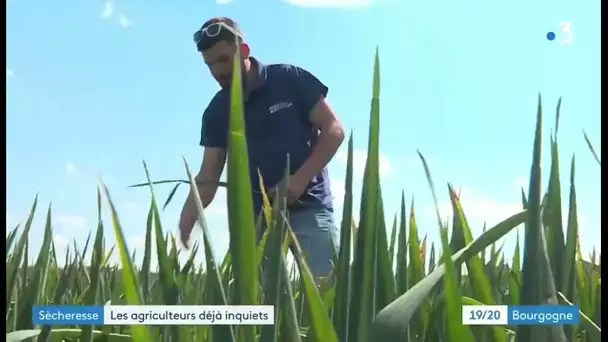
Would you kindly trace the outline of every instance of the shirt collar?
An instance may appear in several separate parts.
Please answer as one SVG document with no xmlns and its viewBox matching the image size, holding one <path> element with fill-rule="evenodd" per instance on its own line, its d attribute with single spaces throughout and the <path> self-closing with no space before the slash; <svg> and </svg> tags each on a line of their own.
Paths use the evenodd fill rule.
<svg viewBox="0 0 608 342">
<path fill-rule="evenodd" d="M 252 80 L 251 81 L 253 85 L 252 90 L 253 91 L 260 89 L 267 81 L 267 67 L 257 59 L 253 57 L 248 57 L 253 66 L 257 67 L 257 71 Z M 229 101 L 230 97 L 230 89 L 222 89 L 220 92 L 224 95 L 226 100 Z M 243 97 L 246 102 L 249 97 L 249 93 L 243 95 Z"/>
<path fill-rule="evenodd" d="M 251 61 L 252 65 L 253 66 L 257 67 L 257 71 L 256 76 L 252 81 L 253 89 L 258 89 L 262 87 L 266 82 L 267 78 L 267 69 L 265 65 L 255 58 L 250 56 L 249 60 Z"/>
</svg>

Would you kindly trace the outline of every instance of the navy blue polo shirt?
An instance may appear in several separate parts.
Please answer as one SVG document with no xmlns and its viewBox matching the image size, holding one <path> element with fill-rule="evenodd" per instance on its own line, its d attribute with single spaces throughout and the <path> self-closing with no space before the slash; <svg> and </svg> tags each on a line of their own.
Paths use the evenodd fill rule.
<svg viewBox="0 0 608 342">
<path fill-rule="evenodd" d="M 250 176 L 253 191 L 254 209 L 257 214 L 261 208 L 261 198 L 259 186 L 258 169 L 262 175 L 266 188 L 276 186 L 283 178 L 288 153 L 290 158 L 290 175 L 296 172 L 310 155 L 319 131 L 310 123 L 309 116 L 314 106 L 322 96 L 327 97 L 328 88 L 313 75 L 304 69 L 289 64 L 277 64 L 265 65 L 253 58 L 249 58 L 258 70 L 256 79 L 252 80 L 253 90 L 245 99 L 244 106 L 245 127 L 249 158 Z M 203 114 L 200 145 L 206 147 L 215 147 L 227 149 L 230 102 L 229 90 L 221 90 L 214 97 Z M 305 207 L 317 206 L 333 210 L 333 199 L 330 188 L 328 170 L 325 168 L 310 181 L 306 190 L 299 199 Z"/>
</svg>

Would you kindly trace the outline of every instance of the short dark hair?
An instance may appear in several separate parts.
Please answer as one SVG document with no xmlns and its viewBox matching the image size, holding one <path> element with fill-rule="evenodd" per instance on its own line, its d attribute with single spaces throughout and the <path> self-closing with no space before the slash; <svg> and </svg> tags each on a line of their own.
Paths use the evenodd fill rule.
<svg viewBox="0 0 608 342">
<path fill-rule="evenodd" d="M 197 48 L 200 52 L 208 49 L 212 47 L 219 42 L 224 41 L 230 43 L 234 43 L 238 39 L 239 44 L 243 39 L 243 35 L 237 23 L 233 20 L 227 17 L 215 17 L 208 20 L 201 26 L 200 31 L 202 31 L 206 28 L 213 24 L 219 23 L 223 23 L 234 30 L 239 36 L 237 37 L 231 32 L 225 29 L 220 31 L 218 35 L 214 37 L 209 37 L 205 35 L 202 38 L 197 44 Z"/>
</svg>

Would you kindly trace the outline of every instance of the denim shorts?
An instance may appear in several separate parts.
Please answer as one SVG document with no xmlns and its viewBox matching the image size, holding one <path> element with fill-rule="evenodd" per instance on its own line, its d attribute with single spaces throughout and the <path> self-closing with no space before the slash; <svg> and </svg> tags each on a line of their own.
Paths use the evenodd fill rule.
<svg viewBox="0 0 608 342">
<path fill-rule="evenodd" d="M 334 253 L 338 254 L 339 240 L 338 231 L 335 223 L 334 212 L 324 207 L 313 207 L 299 208 L 296 210 L 290 210 L 289 215 L 290 224 L 300 246 L 311 273 L 316 280 L 329 276 L 334 267 L 333 260 Z"/>
</svg>

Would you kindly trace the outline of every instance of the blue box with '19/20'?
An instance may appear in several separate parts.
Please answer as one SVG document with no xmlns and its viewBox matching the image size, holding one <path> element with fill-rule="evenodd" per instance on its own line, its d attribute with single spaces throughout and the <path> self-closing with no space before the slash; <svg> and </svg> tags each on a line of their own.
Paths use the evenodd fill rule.
<svg viewBox="0 0 608 342">
<path fill-rule="evenodd" d="M 48 306 L 32 306 L 32 322 L 37 325 L 70 325 L 74 324 L 85 325 L 102 325 L 104 322 L 104 306 L 62 305 Z"/>
</svg>

